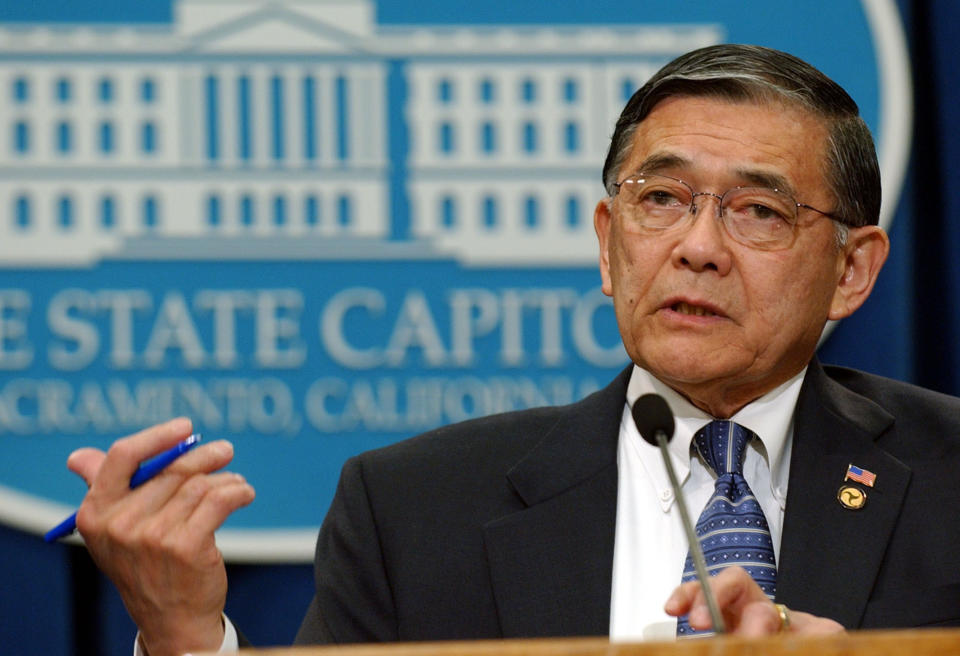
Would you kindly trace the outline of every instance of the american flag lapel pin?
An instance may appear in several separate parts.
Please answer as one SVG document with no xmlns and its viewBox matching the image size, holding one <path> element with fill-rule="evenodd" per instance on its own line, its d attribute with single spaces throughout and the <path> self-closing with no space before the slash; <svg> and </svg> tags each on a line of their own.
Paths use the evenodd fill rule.
<svg viewBox="0 0 960 656">
<path fill-rule="evenodd" d="M 876 480 L 876 474 L 867 470 L 863 469 L 852 464 L 849 464 L 844 480 L 845 481 L 850 480 L 858 482 L 869 487 L 874 487 Z"/>
</svg>

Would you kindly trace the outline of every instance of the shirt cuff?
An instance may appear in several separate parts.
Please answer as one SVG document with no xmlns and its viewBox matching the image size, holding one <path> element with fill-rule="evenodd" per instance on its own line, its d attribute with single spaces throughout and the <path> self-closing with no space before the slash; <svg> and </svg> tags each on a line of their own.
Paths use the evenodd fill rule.
<svg viewBox="0 0 960 656">
<path fill-rule="evenodd" d="M 222 617 L 224 625 L 224 637 L 220 647 L 216 653 L 230 653 L 239 651 L 239 644 L 237 632 L 234 626 L 227 616 L 223 613 Z M 140 634 L 138 630 L 134 645 L 133 656 L 148 656 L 143 649 L 140 640 Z"/>
</svg>

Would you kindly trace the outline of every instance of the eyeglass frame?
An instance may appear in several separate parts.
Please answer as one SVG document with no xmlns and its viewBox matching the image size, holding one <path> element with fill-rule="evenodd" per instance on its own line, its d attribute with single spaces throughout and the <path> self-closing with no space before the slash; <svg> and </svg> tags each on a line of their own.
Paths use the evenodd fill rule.
<svg viewBox="0 0 960 656">
<path fill-rule="evenodd" d="M 770 190 L 785 197 L 799 210 L 800 208 L 809 209 L 842 225 L 849 225 L 843 218 L 816 208 L 808 204 L 799 202 L 789 193 L 775 187 L 769 187 L 749 185 L 740 185 L 729 188 L 721 194 L 703 191 L 695 191 L 691 185 L 682 179 L 658 173 L 651 173 L 640 171 L 626 178 L 622 181 L 611 184 L 617 191 L 610 198 L 618 196 L 624 183 L 634 178 L 654 176 L 671 180 L 680 183 L 690 192 L 690 201 L 685 214 L 691 214 L 695 216 L 699 210 L 695 200 L 699 196 L 709 196 L 717 199 L 717 217 L 728 231 L 724 217 L 724 207 L 723 202 L 727 195 L 731 192 L 743 189 L 761 189 Z M 795 230 L 799 213 L 798 211 L 793 222 L 788 224 L 794 231 L 794 240 L 796 234 Z M 662 229 L 669 229 L 680 224 L 679 219 L 677 224 Z M 787 249 L 793 244 L 782 246 Z M 752 246 L 753 244 L 748 243 L 744 245 Z"/>
</svg>

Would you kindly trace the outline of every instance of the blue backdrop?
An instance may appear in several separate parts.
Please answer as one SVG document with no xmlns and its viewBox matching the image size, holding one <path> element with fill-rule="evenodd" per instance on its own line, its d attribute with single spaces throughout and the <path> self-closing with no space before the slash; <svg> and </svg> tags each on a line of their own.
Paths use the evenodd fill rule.
<svg viewBox="0 0 960 656">
<path fill-rule="evenodd" d="M 881 278 L 874 297 L 856 316 L 840 325 L 820 351 L 823 361 L 856 367 L 960 395 L 960 268 L 954 262 L 960 247 L 960 206 L 955 190 L 960 179 L 960 136 L 955 128 L 960 112 L 960 94 L 955 85 L 958 60 L 952 53 L 960 36 L 960 6 L 949 1 L 899 1 L 909 38 L 916 114 L 913 148 L 906 185 L 891 232 L 894 252 Z M 0 619 L 0 644 L 4 653 L 128 654 L 134 630 L 111 586 L 96 572 L 82 548 L 43 544 L 38 537 L 0 526 Z M 286 644 L 292 639 L 311 594 L 310 567 L 305 565 L 275 566 L 246 565 L 229 567 L 230 587 L 227 610 L 256 644 Z M 170 21 L 170 4 L 163 1 L 132 3 L 114 1 L 46 2 L 0 4 L 0 21 L 29 20 L 86 21 Z M 504 1 L 480 3 L 420 1 L 398 13 L 395 4 L 383 1 L 378 8 L 378 21 L 389 24 L 400 14 L 412 22 L 484 22 L 496 15 L 496 22 L 524 22 L 534 12 L 529 4 Z M 549 3 L 551 23 L 565 21 L 565 4 Z M 601 16 L 597 21 L 610 22 L 611 16 Z M 816 25 L 803 29 L 815 35 Z"/>
</svg>

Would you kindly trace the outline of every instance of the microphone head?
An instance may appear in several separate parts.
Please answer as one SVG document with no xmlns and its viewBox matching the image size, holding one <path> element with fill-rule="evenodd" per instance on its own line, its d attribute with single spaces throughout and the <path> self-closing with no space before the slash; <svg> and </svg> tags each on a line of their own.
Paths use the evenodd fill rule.
<svg viewBox="0 0 960 656">
<path fill-rule="evenodd" d="M 639 397 L 635 402 L 632 408 L 632 416 L 639 432 L 643 439 L 652 445 L 657 446 L 656 431 L 663 431 L 668 442 L 672 439 L 675 426 L 674 417 L 667 403 L 663 397 L 657 394 L 650 393 Z"/>
</svg>

